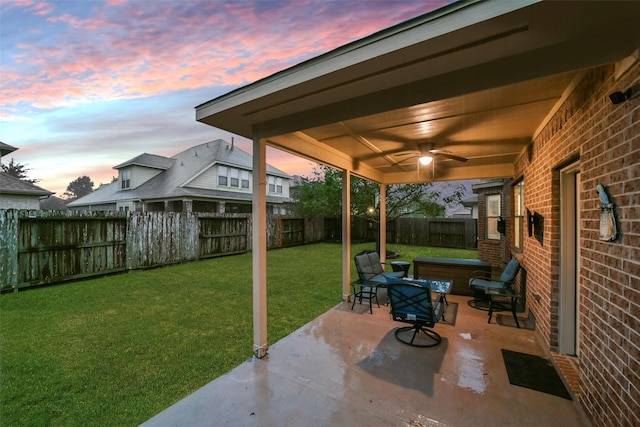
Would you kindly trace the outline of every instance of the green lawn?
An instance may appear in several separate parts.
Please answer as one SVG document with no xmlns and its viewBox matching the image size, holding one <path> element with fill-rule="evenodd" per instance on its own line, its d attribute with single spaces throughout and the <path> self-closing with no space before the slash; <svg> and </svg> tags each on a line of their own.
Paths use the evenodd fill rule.
<svg viewBox="0 0 640 427">
<path fill-rule="evenodd" d="M 136 425 L 144 421 L 252 356 L 252 303 L 251 254 L 245 254 L 77 282 L 2 295 L 0 301 L 0 426 L 75 426 Z M 273 343 L 339 303 L 341 296 L 341 246 L 336 244 L 316 244 L 268 252 L 268 342 Z M 469 251 L 393 245 L 387 249 L 399 252 L 402 260 L 411 261 L 417 255 L 469 258 L 477 258 L 477 251 Z M 364 249 L 375 249 L 374 244 L 359 244 L 352 247 L 352 256 Z M 352 262 L 352 277 L 357 277 Z"/>
</svg>

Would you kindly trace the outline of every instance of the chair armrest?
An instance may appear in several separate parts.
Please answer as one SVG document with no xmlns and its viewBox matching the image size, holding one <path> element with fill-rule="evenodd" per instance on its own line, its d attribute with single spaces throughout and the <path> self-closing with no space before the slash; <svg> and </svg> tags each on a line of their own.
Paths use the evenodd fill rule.
<svg viewBox="0 0 640 427">
<path fill-rule="evenodd" d="M 474 279 L 478 279 L 491 280 L 493 275 L 489 272 L 482 270 L 474 270 L 470 275 L 470 280 Z"/>
</svg>

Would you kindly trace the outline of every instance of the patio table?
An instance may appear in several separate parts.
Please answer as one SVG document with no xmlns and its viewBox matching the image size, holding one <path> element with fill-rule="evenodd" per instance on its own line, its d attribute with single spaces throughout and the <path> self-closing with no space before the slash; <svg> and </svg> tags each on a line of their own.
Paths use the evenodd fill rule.
<svg viewBox="0 0 640 427">
<path fill-rule="evenodd" d="M 448 302 L 446 298 L 446 294 L 450 293 L 452 285 L 452 281 L 448 280 L 436 280 L 420 278 L 421 279 L 404 279 L 412 283 L 429 285 L 432 292 L 439 293 L 438 302 L 443 305 L 442 316 L 442 320 L 445 320 L 446 307 L 448 306 Z"/>
</svg>

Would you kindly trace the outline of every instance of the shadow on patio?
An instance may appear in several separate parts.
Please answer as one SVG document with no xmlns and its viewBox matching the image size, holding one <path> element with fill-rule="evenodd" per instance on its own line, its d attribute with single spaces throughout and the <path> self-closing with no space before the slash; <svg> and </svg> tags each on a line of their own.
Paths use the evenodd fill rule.
<svg viewBox="0 0 640 427">
<path fill-rule="evenodd" d="M 590 425 L 575 401 L 510 384 L 500 349 L 545 356 L 532 331 L 487 323 L 487 312 L 471 309 L 467 304 L 469 298 L 450 295 L 447 322 L 434 327 L 442 336 L 442 342 L 438 347 L 424 349 L 407 346 L 394 339 L 393 329 L 403 325 L 390 319 L 387 306 L 375 307 L 372 316 L 366 304 L 358 305 L 351 312 L 349 303 L 342 303 L 270 347 L 268 356 L 263 359 L 251 359 L 147 421 L 143 426 L 342 426 L 532 426 L 561 425 L 565 427 Z"/>
</svg>

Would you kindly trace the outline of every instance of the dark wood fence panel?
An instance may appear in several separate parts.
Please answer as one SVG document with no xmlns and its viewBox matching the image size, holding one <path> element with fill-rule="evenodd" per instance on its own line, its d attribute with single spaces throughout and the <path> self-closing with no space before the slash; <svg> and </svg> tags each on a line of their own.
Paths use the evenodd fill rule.
<svg viewBox="0 0 640 427">
<path fill-rule="evenodd" d="M 394 243 L 427 246 L 473 249 L 477 248 L 476 233 L 476 220 L 468 218 L 432 218 L 428 219 L 414 218 L 399 218 L 394 221 L 393 226 L 387 225 L 387 239 L 388 243 Z"/>
<path fill-rule="evenodd" d="M 387 222 L 387 244 L 402 244 L 473 249 L 477 248 L 476 235 L 476 220 L 467 218 L 399 218 Z M 352 242 L 367 241 L 376 241 L 379 231 L 379 224 L 365 218 L 352 218 L 351 227 L 351 236 Z M 340 218 L 324 218 L 324 240 L 331 241 L 339 241 L 341 236 L 341 225 Z"/>
<path fill-rule="evenodd" d="M 231 217 L 226 216 L 204 217 L 199 217 L 199 257 L 204 258 L 248 252 L 249 248 L 248 242 L 249 238 L 249 231 L 250 215 L 244 215 Z"/>
<path fill-rule="evenodd" d="M 465 224 L 457 221 L 455 222 L 435 220 L 431 220 L 429 223 L 429 246 L 438 247 L 465 248 Z"/>
<path fill-rule="evenodd" d="M 117 272 L 126 270 L 126 219 L 120 216 L 106 215 L 92 215 L 74 216 L 57 214 L 51 216 L 23 217 L 19 219 L 17 238 L 17 287 L 24 287 L 41 284 L 47 284 L 67 280 L 76 279 Z"/>
<path fill-rule="evenodd" d="M 421 245 L 425 245 L 428 240 L 428 220 L 416 218 L 400 218 L 395 220 L 396 225 L 395 228 L 396 234 L 395 239 L 390 240 L 396 243 L 402 244 Z"/>
<path fill-rule="evenodd" d="M 323 221 L 324 228 L 323 233 L 323 239 L 327 241 L 336 242 L 341 241 L 342 233 L 341 222 L 341 218 L 331 217 L 325 217 Z"/>
<path fill-rule="evenodd" d="M 289 218 L 280 216 L 279 219 L 280 238 L 279 247 L 287 247 L 305 244 L 305 237 L 304 218 Z"/>
</svg>

